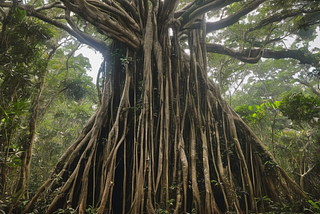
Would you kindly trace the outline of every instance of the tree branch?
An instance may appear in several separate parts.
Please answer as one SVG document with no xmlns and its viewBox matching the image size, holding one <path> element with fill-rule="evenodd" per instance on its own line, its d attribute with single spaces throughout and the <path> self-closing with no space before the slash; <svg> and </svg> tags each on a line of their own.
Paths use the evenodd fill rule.
<svg viewBox="0 0 320 214">
<path fill-rule="evenodd" d="M 261 55 L 260 52 L 262 51 L 259 49 L 251 50 L 251 52 L 250 56 L 248 56 L 249 52 L 249 49 L 246 54 L 244 53 L 233 50 L 221 45 L 217 44 L 207 44 L 207 51 L 209 52 L 221 54 L 229 56 L 237 59 L 244 62 L 253 64 L 258 62 L 260 59 Z M 260 56 L 259 55 L 260 53 Z"/>
<path fill-rule="evenodd" d="M 135 20 L 130 17 L 126 11 L 118 5 L 112 2 L 110 5 L 104 3 L 99 1 L 93 0 L 87 0 L 87 2 L 98 8 L 101 12 L 107 12 L 111 14 L 114 14 L 116 18 L 117 17 L 119 21 L 123 19 L 122 24 L 124 24 L 133 29 L 134 31 L 139 32 L 140 32 L 140 28 L 138 24 L 135 21 Z"/>
<path fill-rule="evenodd" d="M 125 43 L 134 49 L 137 49 L 140 45 L 140 40 L 136 33 L 141 30 L 135 21 L 119 6 L 112 2 L 109 2 L 112 6 L 106 4 L 98 1 L 92 0 L 87 1 L 85 0 L 75 0 L 75 4 L 70 2 L 69 0 L 62 0 L 65 6 L 72 11 L 79 14 L 83 19 L 89 22 L 95 26 L 104 34 L 108 36 L 121 42 Z M 129 24 L 133 22 L 135 24 Z"/>
<path fill-rule="evenodd" d="M 118 0 L 118 2 L 122 5 L 125 10 L 132 14 L 132 15 L 135 20 L 139 20 L 139 16 L 137 11 L 135 7 L 133 7 L 133 6 L 129 1 L 125 0 Z"/>
<path fill-rule="evenodd" d="M 251 28 L 250 29 L 246 31 L 246 35 L 249 32 L 259 29 L 269 24 L 283 20 L 300 14 L 303 12 L 300 10 L 295 10 L 297 11 L 292 11 L 282 14 L 277 14 L 266 18 L 260 21 L 255 27 Z"/>
<path fill-rule="evenodd" d="M 176 19 L 183 15 L 194 3 L 194 1 L 193 1 L 189 3 L 188 3 L 182 8 L 177 11 L 175 11 L 174 15 L 174 19 L 175 17 Z"/>
<path fill-rule="evenodd" d="M 168 17 L 169 15 L 169 19 L 173 18 L 174 16 L 174 12 L 180 1 L 178 0 L 172 0 L 170 1 L 166 1 L 165 4 L 164 5 L 162 9 L 161 13 L 164 17 Z M 170 3 L 166 3 L 167 2 L 168 2 Z"/>
<path fill-rule="evenodd" d="M 71 35 L 78 39 L 80 42 L 88 45 L 94 48 L 100 52 L 101 52 L 101 54 L 105 55 L 105 53 L 108 49 L 106 43 L 101 40 L 99 40 L 85 33 L 80 31 L 76 31 L 70 28 L 66 25 L 62 23 L 47 17 L 37 12 L 32 12 L 27 15 L 32 16 L 38 18 L 57 27 L 66 31 Z"/>
<path fill-rule="evenodd" d="M 320 94 L 318 90 L 315 89 L 310 83 L 299 79 L 294 79 L 301 84 L 306 86 L 310 88 L 316 95 L 317 96 L 320 98 Z"/>
<path fill-rule="evenodd" d="M 310 174 L 310 170 L 311 172 L 317 164 L 314 164 L 311 168 L 307 169 L 309 170 L 300 176 L 303 177 L 307 175 L 309 172 Z"/>
<path fill-rule="evenodd" d="M 122 22 L 129 24 L 134 31 L 140 31 L 139 25 L 131 23 L 135 21 L 126 13 L 123 13 L 124 10 L 118 10 L 118 7 L 111 7 L 106 4 L 101 3 L 97 1 L 90 0 L 89 3 L 83 0 L 77 0 L 78 5 L 75 5 L 66 0 L 64 3 L 70 10 L 79 14 L 86 20 L 91 23 L 95 26 L 104 34 L 127 44 L 136 49 L 140 46 L 140 41 L 134 33 L 130 29 L 123 26 L 118 20 L 114 18 L 109 14 L 116 14 L 117 17 L 127 18 Z M 102 41 L 97 39 L 74 28 L 72 29 L 68 26 L 62 23 L 48 17 L 38 12 L 45 9 L 49 9 L 55 7 L 63 7 L 62 5 L 58 5 L 58 3 L 52 3 L 35 9 L 30 5 L 18 5 L 19 9 L 26 11 L 28 16 L 32 16 L 40 19 L 57 27 L 66 31 L 73 36 L 77 38 L 80 42 L 91 46 L 102 53 L 104 55 L 107 49 L 107 45 Z M 5 7 L 12 7 L 13 3 L 0 2 L 0 6 Z M 82 7 L 85 10 L 81 10 Z"/>
<path fill-rule="evenodd" d="M 266 1 L 267 0 L 257 0 L 253 2 L 246 7 L 232 15 L 226 18 L 219 21 L 213 22 L 208 22 L 207 25 L 207 33 L 209 33 L 216 30 L 222 29 L 235 23 L 239 21 L 241 17 L 245 16 L 246 15 L 257 8 L 259 5 Z M 195 23 L 189 28 L 200 28 L 200 23 Z"/>
<path fill-rule="evenodd" d="M 304 13 L 306 14 L 310 14 L 314 13 L 319 12 L 319 9 L 317 9 L 310 11 L 306 10 L 302 8 L 303 9 L 299 9 L 290 11 L 285 11 L 287 12 L 277 14 L 266 18 L 262 20 L 254 27 L 247 30 L 245 34 L 247 34 L 247 33 L 261 28 L 269 24 L 290 18 Z"/>
<path fill-rule="evenodd" d="M 257 8 L 259 5 L 266 1 L 267 0 L 256 0 L 245 8 L 237 12 L 231 16 L 229 16 L 229 17 L 216 22 L 207 23 L 207 33 L 224 28 L 233 24 L 239 21 L 241 17 L 242 17 L 246 15 Z"/>
<path fill-rule="evenodd" d="M 182 28 L 186 28 L 190 27 L 197 18 L 201 15 L 205 14 L 206 12 L 219 10 L 220 9 L 235 2 L 241 1 L 239 0 L 220 0 L 212 1 L 214 0 L 201 4 L 196 4 L 196 3 L 193 5 L 187 10 L 179 17 L 179 21 L 181 22 L 181 26 Z"/>
<path fill-rule="evenodd" d="M 54 7 L 59 8 L 65 9 L 65 8 L 62 4 L 61 2 L 55 2 L 45 5 L 35 8 L 35 11 L 39 12 L 39 11 L 47 9 L 50 9 Z"/>
<path fill-rule="evenodd" d="M 301 50 L 287 50 L 287 49 L 280 51 L 273 51 L 269 49 L 264 49 L 262 53 L 261 57 L 266 58 L 281 59 L 286 58 L 290 58 L 294 59 L 299 60 L 301 64 L 309 64 L 315 66 L 319 64 L 319 60 L 313 55 L 311 53 L 307 53 Z M 209 52 L 227 55 L 231 57 L 235 58 L 241 61 L 254 64 L 255 63 L 257 63 L 260 59 L 260 57 L 257 58 L 257 57 L 261 51 L 261 49 L 247 49 L 242 52 L 237 51 L 233 50 L 221 45 L 217 44 L 207 44 L 207 51 Z"/>
<path fill-rule="evenodd" d="M 62 23 L 48 17 L 38 12 L 30 5 L 18 5 L 19 10 L 25 10 L 28 17 L 29 16 L 35 17 L 43 21 L 53 25 L 68 32 L 69 34 L 73 36 L 77 39 L 82 43 L 86 44 L 94 48 L 100 52 L 104 55 L 105 55 L 107 50 L 108 50 L 108 45 L 107 47 L 106 43 L 101 40 L 95 38 L 85 33 L 80 31 L 76 31 L 72 29 L 66 25 Z M 3 7 L 12 7 L 13 5 L 12 3 L 0 2 L 0 6 Z"/>
</svg>

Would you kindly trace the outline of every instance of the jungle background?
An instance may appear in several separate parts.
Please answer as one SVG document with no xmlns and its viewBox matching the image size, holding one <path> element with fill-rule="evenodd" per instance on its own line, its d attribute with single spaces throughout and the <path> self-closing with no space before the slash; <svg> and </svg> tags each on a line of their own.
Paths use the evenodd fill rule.
<svg viewBox="0 0 320 214">
<path fill-rule="evenodd" d="M 0 212 L 4 213 L 8 206 L 25 206 L 40 187 L 47 179 L 51 171 L 61 155 L 76 139 L 87 121 L 96 110 L 100 102 L 95 82 L 87 73 L 92 68 L 87 57 L 75 52 L 84 45 L 62 30 L 46 24 L 38 19 L 26 16 L 26 12 L 17 8 L 9 12 L 0 7 L 2 12 L 0 18 L 0 122 Z M 208 76 L 214 83 L 224 98 L 251 128 L 274 156 L 279 165 L 283 167 L 288 174 L 309 196 L 310 212 L 320 212 L 320 135 L 319 130 L 320 120 L 320 73 L 317 67 L 292 59 L 263 59 L 254 64 L 244 63 L 234 58 L 216 53 L 208 53 Z M 303 50 L 316 55 L 320 50 L 316 43 L 312 43 L 319 35 L 319 24 L 320 13 L 312 24 L 303 25 L 305 20 L 298 16 L 284 22 L 278 30 L 279 37 L 286 39 L 288 48 L 296 50 Z M 236 41 L 240 41 L 240 36 L 256 22 L 257 16 L 249 16 L 228 28 L 214 32 L 207 39 L 211 41 L 223 41 L 227 44 Z M 22 159 L 26 155 L 25 148 L 26 140 L 30 135 L 34 135 L 34 142 L 27 195 L 22 197 L 19 191 L 20 173 L 26 165 Z M 238 8 L 238 4 L 234 4 L 224 10 L 207 16 L 218 19 Z M 94 32 L 94 27 L 85 25 L 87 32 Z M 282 30 L 292 28 L 289 34 L 283 35 Z M 257 13 L 262 16 L 265 11 L 261 8 Z M 277 49 L 278 42 L 269 44 Z M 94 209 L 86 212 L 96 213 Z M 269 198 L 263 198 L 271 203 Z"/>
</svg>

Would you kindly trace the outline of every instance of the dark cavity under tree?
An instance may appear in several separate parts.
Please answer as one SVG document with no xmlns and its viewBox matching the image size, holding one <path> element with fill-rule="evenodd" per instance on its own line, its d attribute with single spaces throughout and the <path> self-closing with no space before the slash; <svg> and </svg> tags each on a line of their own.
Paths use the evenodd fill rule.
<svg viewBox="0 0 320 214">
<path fill-rule="evenodd" d="M 85 213 L 87 208 L 97 208 L 97 213 L 153 213 L 166 211 L 176 213 L 218 213 L 233 211 L 237 213 L 246 212 L 263 212 L 268 209 L 269 201 L 263 200 L 268 197 L 275 203 L 289 204 L 294 201 L 302 199 L 306 196 L 299 188 L 276 163 L 272 156 L 251 130 L 221 97 L 219 93 L 207 76 L 207 51 L 229 55 L 245 62 L 256 63 L 261 57 L 274 58 L 293 58 L 312 65 L 319 63 L 314 56 L 305 54 L 299 50 L 274 51 L 266 48 L 269 43 L 278 39 L 272 33 L 276 24 L 296 16 L 305 17 L 305 25 L 314 24 L 310 18 L 319 8 L 319 4 L 312 1 L 287 1 L 288 6 L 281 1 L 196 0 L 186 4 L 178 0 L 103 0 L 63 0 L 36 7 L 0 2 L 1 7 L 16 7 L 27 11 L 27 15 L 35 17 L 67 31 L 81 42 L 89 45 L 102 53 L 105 59 L 100 69 L 97 84 L 101 100 L 99 108 L 87 123 L 79 137 L 63 155 L 55 167 L 51 177 L 42 186 L 26 208 L 25 213 L 37 204 L 50 202 L 43 212 L 52 213 L 60 209 L 73 209 L 80 213 Z M 234 24 L 247 14 L 261 7 L 270 7 L 270 15 L 258 22 L 244 34 L 244 41 L 248 33 L 268 29 L 265 39 L 259 47 L 253 42 L 246 48 L 248 42 L 238 51 L 216 44 L 207 44 L 207 34 Z M 96 27 L 99 33 L 108 37 L 108 41 L 95 38 L 82 30 L 75 23 L 75 17 L 79 17 Z M 227 17 L 214 22 L 206 22 L 206 13 L 229 8 L 233 8 Z M 45 14 L 45 10 L 62 10 L 68 26 Z M 275 10 L 276 5 L 283 9 Z M 36 209 L 40 210 L 42 206 L 38 205 Z"/>
</svg>

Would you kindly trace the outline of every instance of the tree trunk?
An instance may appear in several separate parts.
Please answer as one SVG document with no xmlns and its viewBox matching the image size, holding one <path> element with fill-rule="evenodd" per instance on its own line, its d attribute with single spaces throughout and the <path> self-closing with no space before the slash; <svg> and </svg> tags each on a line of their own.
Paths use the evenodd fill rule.
<svg viewBox="0 0 320 214">
<path fill-rule="evenodd" d="M 10 171 L 8 166 L 7 163 L 9 157 L 10 143 L 15 130 L 16 123 L 9 117 L 5 119 L 9 121 L 1 124 L 0 129 L 1 127 L 0 134 L 0 152 L 2 161 L 0 163 L 0 189 L 1 197 L 4 201 L 6 196 L 7 183 L 7 179 L 9 172 Z M 5 113 L 5 109 L 9 106 L 14 102 L 14 98 L 17 94 L 17 89 L 19 84 L 17 84 L 17 85 L 12 92 L 8 97 L 10 97 L 10 102 L 5 102 L 5 100 L 6 94 L 5 96 L 1 89 L 0 92 L 1 97 L 0 104 L 1 102 L 0 119 Z M 5 78 L 3 82 L 7 82 Z M 3 87 L 3 85 L 0 86 Z"/>
<path fill-rule="evenodd" d="M 19 181 L 18 181 L 15 193 L 15 200 L 17 200 L 21 197 L 25 199 L 29 199 L 28 186 L 30 174 L 30 169 L 32 157 L 33 147 L 34 142 L 36 135 L 36 126 L 38 114 L 39 104 L 41 95 L 44 85 L 44 80 L 45 76 L 41 77 L 41 78 L 37 96 L 33 99 L 32 107 L 29 124 L 29 133 L 26 137 L 25 141 L 23 145 L 23 152 L 20 158 L 21 159 L 20 176 Z"/>
<path fill-rule="evenodd" d="M 112 54 L 106 55 L 104 77 L 101 105 L 85 126 L 79 138 L 61 157 L 48 181 L 40 188 L 23 213 L 27 213 L 39 198 L 50 203 L 49 207 L 43 208 L 39 202 L 36 208 L 41 213 L 53 213 L 59 209 L 77 210 L 77 213 L 85 213 L 87 208 L 95 208 L 99 214 L 106 213 L 160 213 L 165 211 L 176 213 L 221 213 L 232 211 L 239 213 L 246 211 L 258 212 L 267 209 L 267 205 L 262 199 L 268 197 L 273 201 L 288 204 L 306 196 L 276 163 L 271 154 L 249 128 L 221 97 L 215 87 L 208 78 L 206 68 L 205 29 L 188 31 L 190 55 L 186 54 L 181 48 L 178 35 L 179 25 L 175 21 L 161 22 L 161 20 L 171 20 L 166 17 L 158 17 L 158 6 L 155 2 L 145 13 L 141 20 L 143 28 L 143 43 L 139 50 L 134 50 L 119 42 L 113 42 L 110 48 Z M 168 36 L 168 26 L 173 28 L 173 37 Z M 139 6 L 148 9 L 148 4 Z"/>
</svg>

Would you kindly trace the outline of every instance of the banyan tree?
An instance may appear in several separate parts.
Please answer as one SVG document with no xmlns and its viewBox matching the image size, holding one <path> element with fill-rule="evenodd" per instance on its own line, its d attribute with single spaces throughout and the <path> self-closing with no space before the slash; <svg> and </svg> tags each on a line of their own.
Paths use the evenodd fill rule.
<svg viewBox="0 0 320 214">
<path fill-rule="evenodd" d="M 104 57 L 97 80 L 100 104 L 96 112 L 85 125 L 79 137 L 61 157 L 54 169 L 51 176 L 40 188 L 23 213 L 31 212 L 33 208 L 42 213 L 55 213 L 59 210 L 71 210 L 81 213 L 89 212 L 88 208 L 96 209 L 98 213 L 188 213 L 263 212 L 268 210 L 270 204 L 289 205 L 302 199 L 306 196 L 277 163 L 260 140 L 224 100 L 207 74 L 207 51 L 227 55 L 246 63 L 256 63 L 262 58 L 292 58 L 305 64 L 318 65 L 318 59 L 306 50 L 289 50 L 279 42 L 286 36 L 318 22 L 319 4 L 315 1 L 247 0 L 197 0 L 193 1 L 181 0 L 51 0 L 36 6 L 15 2 L 0 2 L 1 7 L 15 7 L 26 12 L 27 16 L 32 16 L 66 31 L 81 42 L 101 52 Z M 214 37 L 214 33 L 240 23 L 251 23 L 251 28 L 247 27 L 239 32 L 239 40 L 232 42 L 224 40 L 214 43 L 208 36 Z M 96 32 L 88 34 L 82 23 L 95 27 Z M 212 19 L 215 14 L 220 14 L 220 18 Z M 257 21 L 250 21 L 254 15 Z"/>
</svg>

